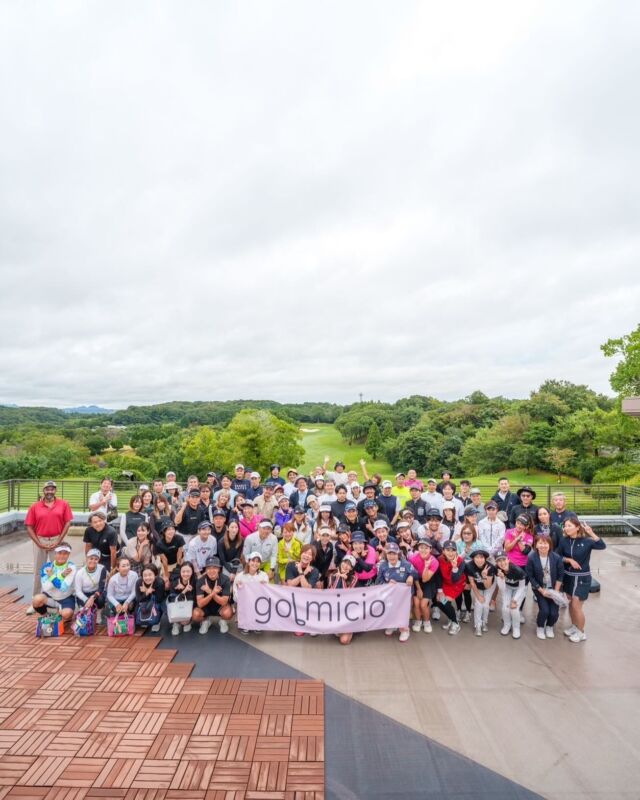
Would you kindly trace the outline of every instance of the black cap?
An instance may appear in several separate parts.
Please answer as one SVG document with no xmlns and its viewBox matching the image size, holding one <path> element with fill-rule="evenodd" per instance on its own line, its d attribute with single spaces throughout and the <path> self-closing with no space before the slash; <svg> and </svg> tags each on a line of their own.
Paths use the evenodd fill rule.
<svg viewBox="0 0 640 800">
<path fill-rule="evenodd" d="M 280 470 L 280 465 L 278 464 L 271 464 L 270 467 L 270 471 L 276 469 Z"/>
<path fill-rule="evenodd" d="M 189 490 L 189 496 L 192 497 L 200 497 L 201 493 L 199 489 L 193 489 Z"/>
<path fill-rule="evenodd" d="M 438 518 L 436 519 L 442 520 L 443 518 L 441 512 L 436 508 L 430 508 L 426 513 L 426 518 Z"/>
<path fill-rule="evenodd" d="M 305 512 L 304 508 L 301 506 L 296 506 L 294 509 L 294 514 L 304 514 Z"/>
<path fill-rule="evenodd" d="M 210 529 L 212 524 L 208 521 L 203 521 L 198 524 L 197 529 L 198 530 L 206 529 L 206 528 Z"/>
<path fill-rule="evenodd" d="M 487 559 L 489 558 L 489 554 L 488 551 L 482 548 L 476 548 L 478 549 L 474 549 L 471 553 L 471 557 L 473 558 L 477 555 L 482 555 Z"/>
<path fill-rule="evenodd" d="M 216 557 L 210 557 L 206 559 L 205 564 L 205 568 L 210 567 L 221 567 L 221 563 L 219 559 Z"/>
<path fill-rule="evenodd" d="M 212 512 L 212 516 L 215 516 L 222 517 L 226 518 L 226 513 L 221 509 L 217 508 Z"/>
<path fill-rule="evenodd" d="M 334 469 L 338 468 L 340 466 L 344 468 L 345 466 L 345 464 L 341 461 L 337 461 L 334 466 Z"/>
<path fill-rule="evenodd" d="M 360 541 L 362 542 L 366 542 L 366 538 L 365 534 L 361 531 L 357 530 L 358 531 L 354 531 L 351 538 L 353 543 L 354 542 Z"/>
</svg>

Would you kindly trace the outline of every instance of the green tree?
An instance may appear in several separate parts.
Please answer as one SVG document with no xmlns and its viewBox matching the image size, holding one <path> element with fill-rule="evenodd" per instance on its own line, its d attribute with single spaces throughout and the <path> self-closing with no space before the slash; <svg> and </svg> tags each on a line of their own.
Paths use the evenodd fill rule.
<svg viewBox="0 0 640 800">
<path fill-rule="evenodd" d="M 615 339 L 610 339 L 600 347 L 606 357 L 620 356 L 621 358 L 610 378 L 611 387 L 621 396 L 640 395 L 640 323 L 637 328 L 629 334 Z"/>
<path fill-rule="evenodd" d="M 562 474 L 576 454 L 575 451 L 569 448 L 565 448 L 551 447 L 548 452 L 548 459 L 558 476 L 558 483 L 562 482 Z"/>
<path fill-rule="evenodd" d="M 385 423 L 382 432 L 382 438 L 384 442 L 391 442 L 395 437 L 397 435 L 392 422 L 389 418 Z"/>
<path fill-rule="evenodd" d="M 365 445 L 365 451 L 374 459 L 376 459 L 382 450 L 383 440 L 380 430 L 376 422 L 374 420 L 369 427 L 367 439 Z"/>
<path fill-rule="evenodd" d="M 518 466 L 514 461 L 514 449 L 520 444 L 530 425 L 528 414 L 514 413 L 504 416 L 489 428 L 482 428 L 471 438 L 466 441 L 461 454 L 461 458 L 464 471 L 469 474 L 488 472 L 494 472 Z"/>
<path fill-rule="evenodd" d="M 297 426 L 280 419 L 268 411 L 262 410 L 245 409 L 239 412 L 220 435 L 217 462 L 219 466 L 228 471 L 238 462 L 249 464 L 264 475 L 268 473 L 269 465 L 274 462 L 293 467 L 299 466 L 305 452 L 299 441 L 301 434 Z"/>
<path fill-rule="evenodd" d="M 207 472 L 216 466 L 218 456 L 220 435 L 213 427 L 203 426 L 185 434 L 182 440 L 183 458 L 184 466 L 187 472 L 199 475 L 203 479 Z"/>
<path fill-rule="evenodd" d="M 388 460 L 395 469 L 403 469 L 413 468 L 422 474 L 434 471 L 435 454 L 439 446 L 439 434 L 429 426 L 421 423 L 401 434 L 391 445 L 386 447 L 385 453 Z"/>
</svg>

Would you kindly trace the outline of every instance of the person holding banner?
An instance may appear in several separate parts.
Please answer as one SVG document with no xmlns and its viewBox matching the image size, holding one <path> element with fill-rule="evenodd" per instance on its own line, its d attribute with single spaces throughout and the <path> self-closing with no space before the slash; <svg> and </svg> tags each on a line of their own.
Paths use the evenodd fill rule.
<svg viewBox="0 0 640 800">
<path fill-rule="evenodd" d="M 389 542 L 386 549 L 386 560 L 381 562 L 378 566 L 378 574 L 376 580 L 376 584 L 390 583 L 405 583 L 411 587 L 414 583 L 414 579 L 418 577 L 413 565 L 401 556 L 400 546 L 394 542 Z M 399 641 L 404 643 L 409 639 L 410 635 L 409 626 L 400 628 Z M 394 627 L 385 629 L 385 636 L 392 636 L 395 631 Z"/>
<path fill-rule="evenodd" d="M 256 552 L 260 554 L 262 561 L 261 569 L 267 574 L 269 580 L 273 580 L 276 570 L 278 550 L 278 540 L 273 532 L 273 524 L 270 520 L 264 519 L 259 523 L 257 532 L 248 535 L 244 541 L 243 555 L 245 562 L 249 553 Z"/>
<path fill-rule="evenodd" d="M 236 575 L 233 585 L 233 600 L 237 603 L 238 597 L 238 593 L 244 589 L 247 584 L 256 582 L 259 583 L 269 583 L 267 574 L 261 569 L 262 563 L 262 559 L 259 552 L 253 552 L 248 554 L 245 560 L 244 570 Z M 239 632 L 244 635 L 251 633 L 262 633 L 258 630 L 251 631 L 243 628 L 239 628 Z"/>
<path fill-rule="evenodd" d="M 286 585 L 293 587 L 299 587 L 309 589 L 321 588 L 320 577 L 320 573 L 313 563 L 316 552 L 314 545 L 305 545 L 301 548 L 300 559 L 298 562 L 290 562 L 287 566 L 285 572 Z M 297 632 L 293 634 L 298 637 L 304 636 L 304 632 Z"/>
<path fill-rule="evenodd" d="M 331 589 L 342 590 L 356 588 L 357 584 L 357 578 L 354 571 L 355 563 L 355 557 L 350 554 L 346 554 L 339 563 L 338 571 L 332 574 L 329 579 L 329 584 L 327 588 Z M 340 645 L 348 645 L 352 641 L 353 633 L 342 633 L 338 635 Z"/>
</svg>

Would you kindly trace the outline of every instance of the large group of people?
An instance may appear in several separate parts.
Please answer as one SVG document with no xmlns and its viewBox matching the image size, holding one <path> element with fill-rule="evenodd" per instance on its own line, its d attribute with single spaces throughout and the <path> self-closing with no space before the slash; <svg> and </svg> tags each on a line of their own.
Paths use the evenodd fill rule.
<svg viewBox="0 0 640 800">
<path fill-rule="evenodd" d="M 81 610 L 95 609 L 97 623 L 122 614 L 134 616 L 136 623 L 158 631 L 168 603 L 184 600 L 192 603 L 191 619 L 171 623 L 173 636 L 196 626 L 205 635 L 216 618 L 221 633 L 228 632 L 240 591 L 251 581 L 269 582 L 309 589 L 350 589 L 384 583 L 406 583 L 412 587 L 412 611 L 408 626 L 397 631 L 403 643 L 415 632 L 432 633 L 435 620 L 451 635 L 458 634 L 466 622 L 478 638 L 489 631 L 492 611 L 498 609 L 499 633 L 519 640 L 526 615 L 529 585 L 532 597 L 528 604 L 539 640 L 553 639 L 561 607 L 568 607 L 571 624 L 563 631 L 573 644 L 586 640 L 584 606 L 591 587 L 590 551 L 605 549 L 605 542 L 567 506 L 563 492 L 553 494 L 551 509 L 535 504 L 536 490 L 526 485 L 512 493 L 508 478 L 500 479 L 496 492 L 486 502 L 468 480 L 454 481 L 447 471 L 437 479 L 420 480 L 414 470 L 396 474 L 395 483 L 367 473 L 365 461 L 360 462 L 365 481 L 338 460 L 330 471 L 328 459 L 306 476 L 273 464 L 265 477 L 239 463 L 231 476 L 210 471 L 204 481 L 191 474 L 182 487 L 173 472 L 140 487 L 122 511 L 109 477 L 89 500 L 89 520 L 84 535 L 85 564 L 79 568 L 72 562 L 67 536 L 73 515 L 67 502 L 56 496 L 56 483 L 48 480 L 41 499 L 28 510 L 26 526 L 34 545 L 34 591 L 30 613 L 49 614 L 53 610 L 67 623 Z M 353 633 L 340 634 L 340 643 L 350 644 Z"/>
</svg>

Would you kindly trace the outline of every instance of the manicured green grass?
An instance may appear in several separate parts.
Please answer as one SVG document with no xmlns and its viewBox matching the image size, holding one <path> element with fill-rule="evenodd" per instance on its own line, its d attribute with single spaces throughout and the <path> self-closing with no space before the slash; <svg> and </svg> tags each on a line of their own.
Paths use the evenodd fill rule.
<svg viewBox="0 0 640 800">
<path fill-rule="evenodd" d="M 338 430 L 332 424 L 318 424 L 306 423 L 300 426 L 304 429 L 302 443 L 305 450 L 304 462 L 299 467 L 300 471 L 308 472 L 316 466 L 322 465 L 325 455 L 330 457 L 329 469 L 333 470 L 335 462 L 340 460 L 345 463 L 347 470 L 352 469 L 357 471 L 361 480 L 363 479 L 361 467 L 359 463 L 360 459 L 364 459 L 369 476 L 378 471 L 385 478 L 392 478 L 393 470 L 389 463 L 383 460 L 373 460 L 366 453 L 363 445 L 350 445 L 344 441 Z"/>
<path fill-rule="evenodd" d="M 470 477 L 469 480 L 475 485 L 489 485 L 497 487 L 498 481 L 501 477 L 508 477 L 513 488 L 518 488 L 524 485 L 546 485 L 551 484 L 558 485 L 557 474 L 541 470 L 533 469 L 529 472 L 522 470 L 507 470 L 503 472 L 490 474 L 483 474 Z M 563 476 L 562 485 L 575 485 L 581 483 L 578 479 L 567 476 Z M 459 476 L 463 478 L 468 476 Z"/>
</svg>

